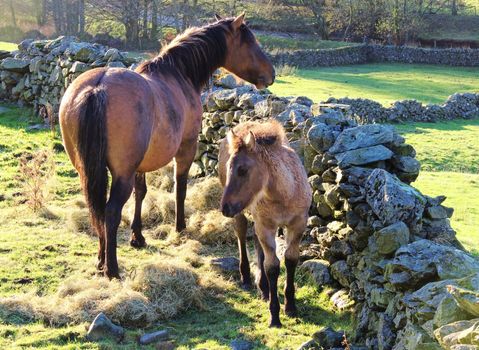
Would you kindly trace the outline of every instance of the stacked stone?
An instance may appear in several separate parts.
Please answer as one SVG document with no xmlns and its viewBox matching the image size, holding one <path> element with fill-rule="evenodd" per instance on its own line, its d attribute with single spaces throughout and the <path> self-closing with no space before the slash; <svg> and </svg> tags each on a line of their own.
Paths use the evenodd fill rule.
<svg viewBox="0 0 479 350">
<path fill-rule="evenodd" d="M 278 97 L 266 92 L 258 91 L 251 85 L 243 83 L 238 83 L 232 75 L 227 75 L 214 82 L 214 88 L 202 94 L 204 114 L 203 112 L 202 128 L 199 138 L 198 150 L 190 174 L 194 177 L 217 174 L 219 141 L 226 136 L 227 131 L 232 127 L 241 122 L 274 118 L 282 123 L 287 131 L 290 139 L 294 136 L 292 132 L 293 128 L 311 116 L 310 108 L 312 101 L 306 97 L 284 98 Z M 297 147 L 299 141 L 294 143 Z"/>
<path fill-rule="evenodd" d="M 44 107 L 52 116 L 56 116 L 61 97 L 70 83 L 83 72 L 93 68 L 106 66 L 111 67 L 127 67 L 137 61 L 127 57 L 116 49 L 84 42 L 79 42 L 76 38 L 63 36 L 53 40 L 25 40 L 19 44 L 18 50 L 6 57 L 4 56 L 0 63 L 0 80 L 1 86 L 0 97 L 22 104 L 33 105 L 37 112 Z"/>
<path fill-rule="evenodd" d="M 475 93 L 456 93 L 452 95 L 441 105 L 431 104 L 423 105 L 420 101 L 412 100 L 396 101 L 389 107 L 385 107 L 375 101 L 360 98 L 356 99 L 346 98 L 329 98 L 326 103 L 345 104 L 350 106 L 349 113 L 349 117 L 354 119 L 359 123 L 363 124 L 374 123 L 398 123 L 410 121 L 427 122 L 433 122 L 445 120 L 464 119 L 470 119 L 479 117 L 479 94 Z"/>
</svg>

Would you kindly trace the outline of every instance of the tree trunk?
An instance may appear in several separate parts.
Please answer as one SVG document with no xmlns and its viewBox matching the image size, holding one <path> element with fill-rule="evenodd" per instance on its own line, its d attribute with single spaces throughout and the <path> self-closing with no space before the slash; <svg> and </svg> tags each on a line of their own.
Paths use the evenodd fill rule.
<svg viewBox="0 0 479 350">
<path fill-rule="evenodd" d="M 84 34 L 85 30 L 85 1 L 83 0 L 79 0 L 78 3 L 78 7 L 79 17 L 78 21 L 79 21 L 78 31 L 80 35 Z"/>
<path fill-rule="evenodd" d="M 143 14 L 142 25 L 142 32 L 143 30 L 142 37 L 143 41 L 146 41 L 148 38 L 148 12 L 149 0 L 144 0 Z"/>
<path fill-rule="evenodd" d="M 12 25 L 15 27 L 17 27 L 16 17 L 15 10 L 13 3 L 13 0 L 10 0 L 9 5 L 11 13 Z"/>
<path fill-rule="evenodd" d="M 156 41 L 157 40 L 158 22 L 158 6 L 157 1 L 159 0 L 153 0 L 152 3 L 152 10 L 151 17 L 152 15 L 151 24 L 152 22 L 151 27 L 150 38 L 152 41 Z"/>
<path fill-rule="evenodd" d="M 457 0 L 452 0 L 451 3 L 451 13 L 453 16 L 457 16 L 458 12 L 457 5 Z"/>
</svg>

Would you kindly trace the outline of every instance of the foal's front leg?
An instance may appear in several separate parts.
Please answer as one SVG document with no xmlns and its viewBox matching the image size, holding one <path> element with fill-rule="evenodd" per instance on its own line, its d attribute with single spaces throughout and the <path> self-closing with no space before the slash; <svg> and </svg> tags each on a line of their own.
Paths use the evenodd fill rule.
<svg viewBox="0 0 479 350">
<path fill-rule="evenodd" d="M 249 262 L 247 254 L 247 247 L 246 243 L 247 237 L 247 218 L 241 213 L 235 216 L 235 232 L 237 236 L 240 260 L 240 271 L 242 286 L 243 289 L 251 289 L 251 278 Z"/>
<path fill-rule="evenodd" d="M 132 232 L 130 241 L 130 245 L 134 247 L 139 248 L 146 246 L 145 238 L 142 234 L 141 229 L 142 231 L 141 212 L 142 202 L 145 197 L 147 190 L 145 175 L 144 173 L 136 173 L 135 180 L 134 190 L 135 200 L 135 207 L 134 218 L 131 226 Z"/>
<path fill-rule="evenodd" d="M 277 287 L 278 279 L 280 271 L 280 262 L 276 255 L 276 245 L 275 241 L 276 229 L 267 228 L 263 226 L 255 224 L 256 232 L 264 253 L 264 267 L 269 286 L 269 305 L 271 317 L 270 327 L 281 327 L 281 324 L 279 316 L 280 306 Z"/>
<path fill-rule="evenodd" d="M 179 232 L 183 231 L 186 227 L 184 204 L 186 196 L 188 173 L 195 156 L 197 145 L 196 137 L 194 140 L 190 140 L 186 142 L 183 142 L 178 152 L 175 157 L 175 183 L 176 205 L 176 231 Z"/>
</svg>

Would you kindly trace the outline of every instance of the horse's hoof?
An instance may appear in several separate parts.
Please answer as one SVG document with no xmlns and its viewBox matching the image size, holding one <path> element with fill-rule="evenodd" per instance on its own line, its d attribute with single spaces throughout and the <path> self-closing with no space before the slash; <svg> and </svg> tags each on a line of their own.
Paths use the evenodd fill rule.
<svg viewBox="0 0 479 350">
<path fill-rule="evenodd" d="M 104 262 L 102 261 L 97 261 L 96 266 L 97 270 L 100 272 L 102 272 L 104 268 Z"/>
<path fill-rule="evenodd" d="M 144 240 L 131 239 L 130 241 L 130 245 L 135 248 L 142 248 L 146 247 L 146 241 Z"/>
<path fill-rule="evenodd" d="M 297 317 L 298 313 L 296 308 L 295 307 L 293 308 L 285 308 L 285 314 L 289 317 Z"/>
<path fill-rule="evenodd" d="M 269 324 L 269 328 L 281 328 L 282 326 L 281 322 L 279 320 L 277 321 L 271 321 L 270 326 Z"/>
<path fill-rule="evenodd" d="M 120 280 L 120 276 L 118 272 L 111 272 L 107 270 L 104 270 L 104 276 L 110 279 L 110 280 L 115 279 L 116 279 Z"/>
</svg>

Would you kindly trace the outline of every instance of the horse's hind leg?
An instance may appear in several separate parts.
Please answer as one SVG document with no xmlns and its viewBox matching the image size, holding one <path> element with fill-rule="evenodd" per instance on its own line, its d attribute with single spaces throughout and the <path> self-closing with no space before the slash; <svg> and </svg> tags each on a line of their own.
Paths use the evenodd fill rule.
<svg viewBox="0 0 479 350">
<path fill-rule="evenodd" d="M 146 244 L 144 236 L 142 234 L 141 210 L 143 201 L 147 192 L 147 189 L 145 175 L 144 173 L 136 173 L 135 180 L 134 190 L 135 198 L 135 207 L 134 218 L 131 226 L 132 232 L 130 243 L 131 246 L 138 248 L 144 247 Z"/>
<path fill-rule="evenodd" d="M 94 221 L 93 224 L 99 238 L 99 247 L 97 263 L 97 270 L 102 271 L 104 267 L 105 261 L 105 226 L 104 222 L 100 222 Z"/>
<path fill-rule="evenodd" d="M 196 135 L 195 133 L 195 138 L 187 141 L 183 141 L 178 152 L 175 156 L 175 183 L 176 205 L 176 231 L 179 232 L 183 231 L 186 227 L 184 204 L 186 196 L 187 188 L 188 173 L 195 156 L 197 144 Z"/>
<path fill-rule="evenodd" d="M 105 217 L 106 235 L 105 244 L 106 242 L 106 268 L 103 270 L 105 275 L 110 278 L 119 278 L 119 274 L 118 267 L 116 250 L 117 246 L 117 230 L 121 220 L 121 212 L 124 205 L 130 196 L 134 185 L 134 175 L 124 178 L 125 177 L 114 178 L 112 182 L 110 193 L 110 197 L 106 205 Z"/>
<path fill-rule="evenodd" d="M 263 300 L 268 300 L 269 296 L 269 290 L 268 283 L 264 266 L 264 253 L 260 243 L 256 234 L 253 235 L 254 239 L 255 250 L 257 259 L 257 266 L 259 275 L 257 278 L 257 286 L 261 292 L 261 296 Z"/>
<path fill-rule="evenodd" d="M 299 246 L 302 235 L 306 227 L 306 217 L 295 220 L 287 229 L 286 240 L 287 247 L 285 253 L 286 278 L 286 282 L 284 291 L 285 295 L 285 311 L 286 315 L 293 317 L 297 315 L 297 310 L 295 302 L 295 288 L 294 283 L 295 271 L 298 263 L 299 255 Z"/>
<path fill-rule="evenodd" d="M 238 244 L 240 259 L 240 271 L 242 286 L 243 289 L 251 289 L 251 278 L 249 262 L 247 254 L 247 246 L 246 241 L 247 237 L 247 221 L 246 217 L 242 214 L 235 215 L 235 232 L 237 236 L 238 240 Z"/>
</svg>

